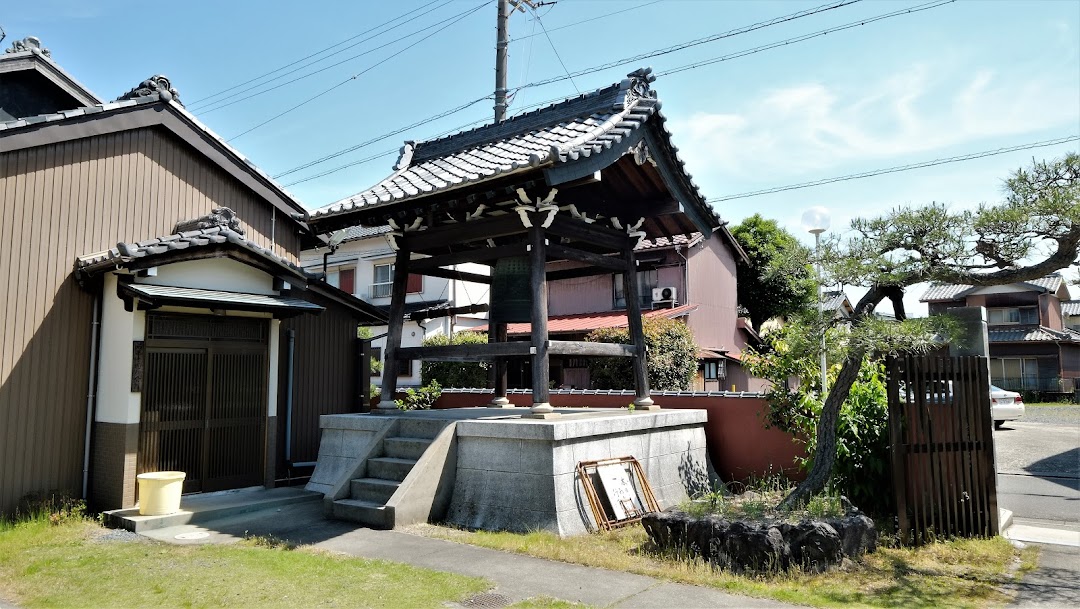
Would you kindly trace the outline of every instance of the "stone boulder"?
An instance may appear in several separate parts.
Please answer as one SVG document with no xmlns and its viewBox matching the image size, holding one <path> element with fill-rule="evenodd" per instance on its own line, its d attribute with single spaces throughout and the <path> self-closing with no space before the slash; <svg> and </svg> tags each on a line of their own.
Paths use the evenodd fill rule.
<svg viewBox="0 0 1080 609">
<path fill-rule="evenodd" d="M 714 515 L 695 517 L 676 509 L 647 514 L 642 523 L 653 544 L 660 550 L 682 556 L 702 558 L 718 568 L 740 573 L 745 572 L 755 573 L 785 571 L 794 566 L 810 571 L 821 572 L 839 564 L 845 557 L 853 559 L 876 549 L 877 533 L 873 521 L 853 507 L 843 517 L 808 519 L 793 523 L 776 520 L 746 521 L 731 521 Z"/>
</svg>

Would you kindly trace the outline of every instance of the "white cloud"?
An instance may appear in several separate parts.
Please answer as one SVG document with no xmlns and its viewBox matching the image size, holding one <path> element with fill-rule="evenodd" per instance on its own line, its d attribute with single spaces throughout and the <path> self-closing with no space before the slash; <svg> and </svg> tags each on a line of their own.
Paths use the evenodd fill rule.
<svg viewBox="0 0 1080 609">
<path fill-rule="evenodd" d="M 1007 78 L 990 69 L 979 69 L 959 74 L 935 73 L 932 67 L 917 64 L 907 70 L 854 86 L 838 86 L 809 81 L 767 91 L 732 113 L 697 113 L 672 125 L 691 171 L 696 174 L 773 182 L 779 177 L 798 178 L 854 162 L 885 159 L 938 150 L 995 137 L 1025 134 L 1062 126 L 1071 134 L 1080 118 L 1075 84 L 1071 79 Z"/>
</svg>

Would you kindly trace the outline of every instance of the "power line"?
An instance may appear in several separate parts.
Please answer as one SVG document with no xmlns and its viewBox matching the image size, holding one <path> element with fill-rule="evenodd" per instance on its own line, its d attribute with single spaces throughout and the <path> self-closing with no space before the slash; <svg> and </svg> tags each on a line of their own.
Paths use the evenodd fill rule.
<svg viewBox="0 0 1080 609">
<path fill-rule="evenodd" d="M 486 5 L 482 4 L 451 20 L 443 26 L 428 35 L 361 71 L 347 79 L 279 113 L 264 121 L 257 124 L 227 140 L 230 142 L 275 120 L 356 79 L 360 76 L 405 52 L 434 36 L 484 7 Z"/>
<path fill-rule="evenodd" d="M 525 85 L 518 89 L 537 87 L 562 81 L 575 76 L 581 76 L 632 63 L 638 63 L 644 60 L 658 57 L 690 48 L 762 29 L 783 23 L 847 6 L 862 0 L 840 0 L 840 1 L 800 11 L 724 32 L 689 41 L 668 47 L 612 61 L 589 68 L 582 69 L 570 74 L 548 78 Z M 955 0 L 945 0 L 950 2 Z"/>
<path fill-rule="evenodd" d="M 536 21 L 540 26 L 549 44 L 576 92 L 580 93 L 580 89 L 578 88 L 564 62 L 560 55 L 556 46 L 553 42 L 537 11 L 532 9 L 533 14 Z"/>
<path fill-rule="evenodd" d="M 668 75 L 758 53 L 767 50 L 796 43 L 823 36 L 828 34 L 861 26 L 878 21 L 928 10 L 952 3 L 957 0 L 935 0 L 923 4 L 861 20 L 803 35 L 722 56 L 696 62 L 658 73 L 657 76 Z"/>
<path fill-rule="evenodd" d="M 303 62 L 369 33 L 415 13 L 428 8 L 427 4 L 422 4 L 417 8 L 409 11 L 348 38 L 306 56 L 245 81 L 218 91 L 212 94 L 195 100 L 189 103 L 189 107 L 196 105 L 225 93 L 252 83 L 275 73 Z M 391 30 L 387 30 L 323 57 L 309 65 L 316 63 L 371 39 Z"/>
<path fill-rule="evenodd" d="M 606 19 L 613 16 L 657 4 L 664 0 L 652 0 L 652 1 L 625 8 L 578 21 L 565 25 L 552 28 L 548 31 L 553 32 L 582 25 L 594 21 L 602 19 Z M 531 34 L 516 38 L 511 41 L 512 43 L 528 39 L 541 34 L 532 32 Z"/>
<path fill-rule="evenodd" d="M 975 159 L 1017 151 L 1051 146 L 1080 140 L 1080 135 L 1073 135 L 1054 139 L 1013 146 L 920 162 L 899 166 L 875 170 L 795 184 L 711 198 L 707 199 L 707 203 L 714 203 L 737 199 L 747 198 L 780 192 L 818 186 L 838 182 L 866 178 L 886 174 L 900 172 Z"/>
<path fill-rule="evenodd" d="M 714 41 L 744 33 L 852 4 L 861 0 L 843 0 L 838 2 L 800 11 L 740 28 L 697 39 L 641 55 L 617 61 L 611 64 L 580 71 L 574 75 L 582 75 L 641 59 L 665 54 L 700 44 Z M 316 160 L 288 170 L 274 177 L 287 175 L 362 148 L 370 144 L 412 128 L 421 126 L 463 110 L 490 96 L 486 96 L 450 110 L 446 111 L 367 141 L 327 155 Z M 346 164 L 303 180 L 313 179 L 389 154 L 385 153 L 353 163 Z M 547 84 L 547 80 L 523 85 L 514 89 L 513 95 L 526 88 Z M 550 100 L 520 108 L 524 110 L 561 100 L 564 95 Z M 565 77 L 560 77 L 549 82 L 570 78 L 569 72 Z M 472 121 L 467 126 L 485 121 Z"/>
<path fill-rule="evenodd" d="M 484 5 L 479 5 L 478 7 L 464 11 L 442 21 L 427 26 L 395 39 L 342 60 L 320 68 L 294 78 L 263 89 L 252 92 L 240 92 L 206 104 L 212 107 L 197 110 L 199 114 L 203 115 L 240 103 L 305 79 L 393 45 L 424 32 L 440 26 L 456 19 L 470 14 Z M 282 75 L 279 78 L 303 69 L 302 67 Z M 381 33 L 386 33 L 408 21 L 387 30 Z M 258 86 L 268 85 L 271 80 Z"/>
</svg>

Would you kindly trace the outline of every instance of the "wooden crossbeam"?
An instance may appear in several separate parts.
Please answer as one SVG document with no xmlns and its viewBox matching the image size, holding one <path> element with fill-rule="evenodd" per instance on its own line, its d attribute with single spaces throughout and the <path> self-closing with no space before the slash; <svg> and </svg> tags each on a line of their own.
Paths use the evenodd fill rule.
<svg viewBox="0 0 1080 609">
<path fill-rule="evenodd" d="M 470 262 L 483 263 L 505 257 L 516 256 L 523 256 L 526 252 L 525 243 L 476 249 L 437 255 L 411 261 L 410 268 L 411 272 L 424 273 L 428 270 Z"/>
<path fill-rule="evenodd" d="M 531 343 L 523 341 L 512 342 L 418 347 L 408 347 L 398 348 L 397 357 L 402 360 L 450 361 L 467 362 L 491 360 L 496 358 L 530 356 L 531 352 Z"/>
<path fill-rule="evenodd" d="M 550 258 L 572 260 L 586 263 L 598 267 L 609 269 L 618 272 L 625 272 L 627 268 L 626 262 L 620 257 L 610 257 L 566 246 L 554 244 L 548 244 L 547 249 Z"/>
<path fill-rule="evenodd" d="M 441 268 L 431 268 L 416 272 L 422 275 L 483 284 L 490 284 L 491 280 L 491 276 Z"/>
<path fill-rule="evenodd" d="M 525 233 L 525 229 L 517 215 L 507 215 L 482 219 L 429 229 L 421 232 L 407 233 L 402 237 L 412 251 L 419 251 L 492 238 Z"/>
<path fill-rule="evenodd" d="M 603 343 L 580 341 L 572 341 L 550 340 L 549 345 L 549 353 L 553 355 L 563 355 L 589 357 L 633 357 L 637 354 L 634 345 L 610 343 Z"/>
<path fill-rule="evenodd" d="M 487 312 L 489 309 L 489 304 L 475 304 L 464 306 L 421 310 L 413 312 L 409 316 L 409 320 L 435 319 L 460 314 L 467 314 Z"/>
<path fill-rule="evenodd" d="M 546 232 L 562 237 L 585 242 L 615 251 L 622 251 L 628 242 L 629 238 L 626 234 L 607 227 L 591 224 L 561 214 L 556 216 Z"/>
</svg>

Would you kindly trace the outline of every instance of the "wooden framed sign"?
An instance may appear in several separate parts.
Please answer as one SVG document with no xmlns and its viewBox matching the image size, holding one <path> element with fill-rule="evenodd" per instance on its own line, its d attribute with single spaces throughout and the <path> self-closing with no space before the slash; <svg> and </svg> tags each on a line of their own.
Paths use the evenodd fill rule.
<svg viewBox="0 0 1080 609">
<path fill-rule="evenodd" d="M 655 498 L 644 472 L 636 458 L 630 456 L 610 459 L 580 462 L 577 466 L 578 477 L 582 484 L 598 529 L 609 530 L 637 522 L 648 512 L 660 511 L 659 505 Z M 597 482 L 603 491 L 603 497 L 597 492 Z"/>
</svg>

